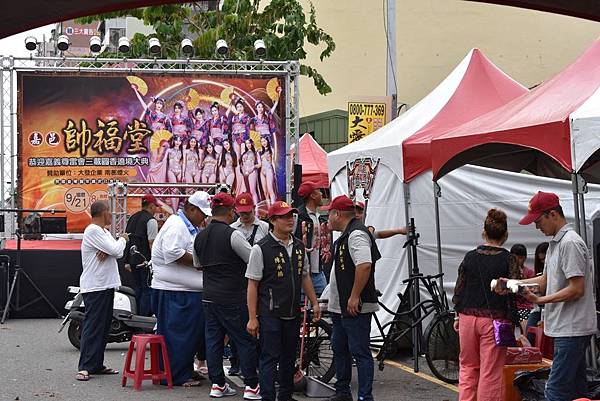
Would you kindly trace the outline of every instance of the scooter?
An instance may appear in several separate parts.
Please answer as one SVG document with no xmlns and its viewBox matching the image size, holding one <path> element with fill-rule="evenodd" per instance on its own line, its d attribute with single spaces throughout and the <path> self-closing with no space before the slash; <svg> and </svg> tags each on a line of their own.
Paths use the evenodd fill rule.
<svg viewBox="0 0 600 401">
<path fill-rule="evenodd" d="M 134 290 L 128 287 L 121 286 L 114 290 L 113 315 L 107 342 L 129 342 L 134 334 L 150 334 L 154 332 L 156 324 L 156 317 L 137 316 L 137 306 Z M 69 322 L 67 333 L 70 342 L 75 348 L 80 349 L 82 325 L 85 313 L 85 307 L 82 294 L 79 287 L 73 286 L 67 287 L 69 293 L 75 294 L 73 299 L 68 301 L 65 305 L 65 309 L 69 311 L 58 330 L 59 334 Z M 130 248 L 130 252 L 140 256 L 144 262 L 140 264 L 136 268 L 152 267 L 151 261 L 147 261 L 134 245 Z"/>
</svg>

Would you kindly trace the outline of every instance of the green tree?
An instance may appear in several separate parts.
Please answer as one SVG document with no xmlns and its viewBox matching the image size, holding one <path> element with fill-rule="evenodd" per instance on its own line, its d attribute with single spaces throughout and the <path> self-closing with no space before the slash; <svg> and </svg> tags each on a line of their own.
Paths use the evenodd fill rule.
<svg viewBox="0 0 600 401">
<path fill-rule="evenodd" d="M 301 62 L 306 59 L 305 44 L 309 44 L 323 48 L 319 55 L 321 61 L 330 56 L 335 49 L 334 39 L 317 25 L 315 9 L 311 2 L 307 16 L 298 0 L 272 0 L 261 10 L 261 0 L 225 0 L 220 10 L 205 11 L 201 3 L 173 4 L 149 7 L 102 14 L 78 19 L 83 24 L 118 17 L 130 16 L 140 18 L 145 24 L 153 27 L 156 33 L 151 35 L 136 34 L 131 40 L 131 49 L 128 58 L 148 57 L 147 42 L 149 37 L 156 36 L 162 44 L 162 57 L 171 58 L 181 58 L 180 49 L 181 40 L 187 37 L 193 40 L 194 48 L 194 59 L 213 59 L 215 55 L 215 43 L 219 38 L 227 41 L 229 48 L 228 58 L 234 60 L 254 60 L 253 45 L 255 40 L 263 39 L 267 48 L 267 59 L 276 61 L 301 60 L 300 73 L 311 78 L 319 92 L 324 95 L 331 92 L 331 88 L 320 73 L 314 68 Z M 107 53 L 103 56 L 115 55 Z"/>
</svg>

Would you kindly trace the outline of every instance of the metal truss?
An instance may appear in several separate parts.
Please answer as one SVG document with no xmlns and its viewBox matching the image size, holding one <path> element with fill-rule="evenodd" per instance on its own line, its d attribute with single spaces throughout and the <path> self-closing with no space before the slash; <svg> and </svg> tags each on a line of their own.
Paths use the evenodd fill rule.
<svg viewBox="0 0 600 401">
<path fill-rule="evenodd" d="M 0 82 L 0 193 L 1 197 L 0 202 L 5 208 L 14 208 L 17 183 L 17 124 L 16 119 L 17 108 L 16 81 L 18 72 L 83 72 L 107 73 L 116 72 L 124 73 L 199 74 L 233 76 L 281 76 L 285 81 L 285 113 L 284 120 L 286 131 L 286 199 L 290 203 L 292 185 L 291 181 L 292 163 L 290 148 L 293 143 L 298 147 L 299 135 L 299 85 L 300 65 L 298 61 L 247 61 L 182 59 L 178 60 L 156 59 L 83 58 L 59 57 L 23 57 L 19 58 L 0 56 L 1 77 Z M 4 233 L 0 233 L 0 238 L 10 237 L 14 231 L 15 224 L 14 215 L 6 214 L 7 227 Z M 124 210 L 119 209 L 119 216 L 126 212 L 126 206 Z M 130 191 L 134 184 L 128 184 Z M 137 193 L 130 196 L 144 196 Z M 116 209 L 121 206 L 115 204 Z M 165 196 L 158 191 L 160 196 Z"/>
</svg>

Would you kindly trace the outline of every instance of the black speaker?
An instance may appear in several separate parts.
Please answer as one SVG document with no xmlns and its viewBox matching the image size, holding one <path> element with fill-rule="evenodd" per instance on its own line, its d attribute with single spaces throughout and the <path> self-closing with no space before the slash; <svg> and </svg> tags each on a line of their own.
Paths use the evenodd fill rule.
<svg viewBox="0 0 600 401">
<path fill-rule="evenodd" d="M 302 164 L 294 164 L 293 169 L 294 178 L 293 182 L 292 193 L 292 203 L 294 207 L 298 207 L 302 204 L 302 200 L 298 197 L 298 189 L 302 182 Z"/>
<path fill-rule="evenodd" d="M 67 217 L 41 217 L 41 233 L 46 234 L 67 234 Z"/>
<path fill-rule="evenodd" d="M 5 232 L 5 218 L 4 214 L 0 214 L 0 232 Z"/>
</svg>

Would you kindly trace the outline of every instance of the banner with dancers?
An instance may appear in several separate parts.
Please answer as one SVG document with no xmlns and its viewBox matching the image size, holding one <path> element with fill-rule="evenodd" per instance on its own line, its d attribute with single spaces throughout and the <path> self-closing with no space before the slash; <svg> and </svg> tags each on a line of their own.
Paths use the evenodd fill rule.
<svg viewBox="0 0 600 401">
<path fill-rule="evenodd" d="M 190 74 L 172 75 L 144 74 L 54 74 L 20 73 L 18 78 L 19 90 L 18 122 L 20 135 L 18 154 L 19 198 L 21 207 L 36 209 L 54 208 L 68 210 L 68 232 L 81 232 L 88 222 L 87 211 L 91 202 L 107 198 L 107 184 L 116 180 L 141 183 L 221 183 L 229 185 L 234 193 L 249 192 L 259 206 L 266 207 L 285 196 L 285 156 L 286 142 L 283 80 L 276 77 L 232 77 Z M 177 210 L 183 199 L 174 197 L 163 199 L 164 210 L 170 213 Z"/>
</svg>

